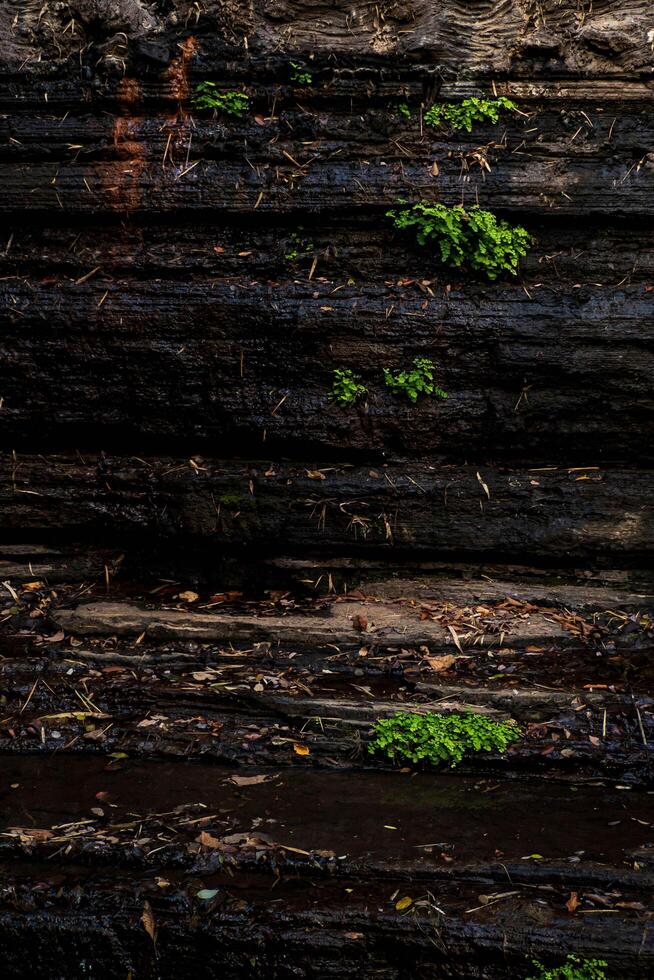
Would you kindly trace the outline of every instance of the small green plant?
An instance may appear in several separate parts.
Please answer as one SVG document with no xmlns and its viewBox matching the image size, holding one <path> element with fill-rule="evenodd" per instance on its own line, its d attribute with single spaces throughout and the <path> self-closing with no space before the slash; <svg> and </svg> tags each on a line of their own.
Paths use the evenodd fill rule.
<svg viewBox="0 0 654 980">
<path fill-rule="evenodd" d="M 411 112 L 409 106 L 407 102 L 402 102 L 397 105 L 397 114 L 403 118 L 407 120 L 411 120 Z"/>
<path fill-rule="evenodd" d="M 467 263 L 474 269 L 484 271 L 489 279 L 496 279 L 504 270 L 516 275 L 520 258 L 524 256 L 533 240 L 531 235 L 521 225 L 512 226 L 506 221 L 497 219 L 493 213 L 474 206 L 467 210 L 459 205 L 451 207 L 438 203 L 430 204 L 419 202 L 409 207 L 387 213 L 398 229 L 414 229 L 418 243 L 424 246 L 430 239 L 438 242 L 442 262 L 458 268 Z"/>
<path fill-rule="evenodd" d="M 313 80 L 310 72 L 303 68 L 301 64 L 291 61 L 289 63 L 290 75 L 291 81 L 300 85 L 311 85 Z"/>
<path fill-rule="evenodd" d="M 549 970 L 538 960 L 532 961 L 539 972 L 526 980 L 607 980 L 607 975 L 604 970 L 607 965 L 606 961 L 597 959 L 585 960 L 573 954 L 569 954 L 564 965 Z"/>
<path fill-rule="evenodd" d="M 464 130 L 470 133 L 474 124 L 489 121 L 493 123 L 497 123 L 502 112 L 516 112 L 518 107 L 513 101 L 505 97 L 490 99 L 473 97 L 464 100 L 460 103 L 446 103 L 433 105 L 424 115 L 424 123 L 434 127 L 438 127 L 444 124 L 456 131 Z"/>
<path fill-rule="evenodd" d="M 368 747 L 371 753 L 382 752 L 394 761 L 408 762 L 416 764 L 426 762 L 433 764 L 449 763 L 450 767 L 458 765 L 467 753 L 483 751 L 503 751 L 521 736 L 521 730 L 514 724 L 493 721 L 482 715 L 471 713 L 445 715 L 435 714 L 413 714 L 400 712 L 389 718 L 378 719 L 373 726 L 373 738 Z"/>
<path fill-rule="evenodd" d="M 287 261 L 293 261 L 299 257 L 305 255 L 312 253 L 314 249 L 314 244 L 311 240 L 305 239 L 298 233 L 293 233 L 290 237 L 288 250 L 285 252 L 284 256 Z"/>
<path fill-rule="evenodd" d="M 200 110 L 213 109 L 241 118 L 245 115 L 249 107 L 249 98 L 246 94 L 234 91 L 220 92 L 215 83 L 208 81 L 197 84 L 192 100 L 193 107 Z"/>
<path fill-rule="evenodd" d="M 360 383 L 360 377 L 354 373 L 351 369 L 335 369 L 332 391 L 330 397 L 344 407 L 348 407 L 352 405 L 361 397 L 367 393 L 367 389 L 364 385 Z"/>
<path fill-rule="evenodd" d="M 434 371 L 435 367 L 432 361 L 426 358 L 414 358 L 412 369 L 393 374 L 388 368 L 384 368 L 384 378 L 386 385 L 396 393 L 404 393 L 414 404 L 420 394 L 435 395 L 445 399 L 449 395 L 434 383 Z"/>
<path fill-rule="evenodd" d="M 228 507 L 237 507 L 245 502 L 244 501 L 242 495 L 235 493 L 225 493 L 217 496 L 218 503 Z"/>
</svg>

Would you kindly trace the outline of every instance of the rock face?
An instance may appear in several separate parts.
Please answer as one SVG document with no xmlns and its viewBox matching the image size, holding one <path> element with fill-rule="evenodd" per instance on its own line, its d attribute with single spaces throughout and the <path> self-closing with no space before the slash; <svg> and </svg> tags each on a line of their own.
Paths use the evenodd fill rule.
<svg viewBox="0 0 654 980">
<path fill-rule="evenodd" d="M 500 0 L 370 0 L 119 0 L 6 0 L 0 7 L 0 310 L 0 578 L 5 599 L 0 599 L 0 766 L 10 790 L 0 840 L 6 887 L 0 895 L 0 945 L 8 978 L 346 977 L 528 977 L 536 957 L 554 969 L 569 955 L 608 959 L 610 977 L 651 976 L 651 798 L 654 502 L 654 231 L 654 25 L 648 0 Z M 523 737 L 507 751 L 466 758 L 463 775 L 411 774 L 371 749 L 371 725 L 397 712 L 469 713 L 518 723 Z M 487 276 L 439 262 L 437 248 L 396 229 L 386 213 L 403 201 L 482 207 L 534 236 L 516 275 Z M 427 124 L 431 105 L 503 95 L 519 110 L 460 131 Z M 384 384 L 384 369 L 406 370 L 419 357 L 430 359 L 447 398 L 407 399 Z M 196 109 L 192 98 L 203 81 L 250 99 L 243 114 Z M 350 408 L 330 398 L 335 369 L 352 369 L 368 391 Z M 57 752 L 50 776 L 38 757 Z"/>
</svg>

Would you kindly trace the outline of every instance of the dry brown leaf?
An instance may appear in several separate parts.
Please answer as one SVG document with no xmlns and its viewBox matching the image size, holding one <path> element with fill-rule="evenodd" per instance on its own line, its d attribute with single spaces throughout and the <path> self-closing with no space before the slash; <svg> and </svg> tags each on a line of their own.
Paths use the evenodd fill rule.
<svg viewBox="0 0 654 980">
<path fill-rule="evenodd" d="M 156 923 L 152 909 L 147 899 L 144 903 L 143 914 L 142 912 L 141 921 L 145 930 L 150 937 L 154 945 L 156 942 Z"/>
<path fill-rule="evenodd" d="M 231 782 L 238 786 L 243 786 L 254 785 L 266 782 L 270 777 L 264 773 L 260 775 L 250 776 L 243 776 L 233 775 L 229 778 Z"/>
<path fill-rule="evenodd" d="M 368 622 L 366 618 L 363 614 L 355 614 L 352 618 L 352 622 L 355 630 L 362 632 L 366 632 L 368 628 Z"/>
<path fill-rule="evenodd" d="M 52 831 L 47 829 L 15 827 L 8 827 L 9 831 L 13 833 L 18 834 L 22 837 L 30 838 L 35 840 L 44 841 L 49 839 L 54 836 Z"/>
<path fill-rule="evenodd" d="M 437 657 L 426 657 L 425 659 L 431 669 L 437 672 L 445 671 L 455 663 L 457 658 L 453 655 L 444 655 Z"/>
<path fill-rule="evenodd" d="M 463 650 L 460 643 L 459 638 L 454 628 L 449 624 L 447 627 L 458 650 L 463 654 Z"/>
<path fill-rule="evenodd" d="M 197 842 L 206 847 L 213 849 L 223 849 L 223 842 L 206 831 L 202 831 L 197 838 Z"/>
<path fill-rule="evenodd" d="M 566 903 L 566 907 L 569 913 L 574 914 L 577 909 L 581 903 L 578 897 L 578 892 L 572 891 L 569 898 L 568 902 Z"/>
</svg>

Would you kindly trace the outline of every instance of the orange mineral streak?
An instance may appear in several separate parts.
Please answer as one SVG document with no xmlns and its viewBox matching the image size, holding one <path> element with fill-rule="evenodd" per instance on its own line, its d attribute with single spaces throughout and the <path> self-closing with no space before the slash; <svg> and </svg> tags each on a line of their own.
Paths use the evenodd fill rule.
<svg viewBox="0 0 654 980">
<path fill-rule="evenodd" d="M 133 78 L 126 77 L 121 80 L 116 91 L 116 97 L 119 104 L 113 127 L 113 142 L 116 158 L 101 165 L 98 175 L 104 205 L 111 210 L 128 213 L 142 208 L 144 190 L 147 184 L 148 156 L 145 145 L 139 137 L 143 117 L 134 113 L 135 109 L 141 102 L 142 94 L 139 82 Z M 189 37 L 179 44 L 180 54 L 172 60 L 166 74 L 170 85 L 170 97 L 180 102 L 180 111 L 170 121 L 173 133 L 185 131 L 187 115 L 181 105 L 189 97 L 188 63 L 200 46 L 194 37 Z M 172 158 L 173 145 L 167 145 L 163 163 Z"/>
<path fill-rule="evenodd" d="M 172 60 L 168 70 L 168 76 L 170 83 L 170 92 L 171 98 L 176 99 L 182 102 L 189 98 L 190 92 L 190 85 L 188 79 L 188 63 L 199 47 L 197 40 L 192 35 L 179 44 L 180 55 Z"/>
<path fill-rule="evenodd" d="M 138 210 L 142 202 L 143 178 L 147 165 L 147 157 L 143 142 L 133 136 L 138 130 L 143 117 L 133 114 L 133 109 L 141 100 L 140 84 L 134 78 L 123 78 L 115 93 L 120 106 L 113 125 L 113 144 L 117 158 L 104 164 L 100 172 L 100 182 L 106 206 L 112 210 L 127 212 Z"/>
<path fill-rule="evenodd" d="M 132 106 L 139 102 L 141 97 L 141 90 L 137 79 L 125 77 L 120 80 L 117 87 L 116 94 L 117 99 L 121 106 Z"/>
</svg>

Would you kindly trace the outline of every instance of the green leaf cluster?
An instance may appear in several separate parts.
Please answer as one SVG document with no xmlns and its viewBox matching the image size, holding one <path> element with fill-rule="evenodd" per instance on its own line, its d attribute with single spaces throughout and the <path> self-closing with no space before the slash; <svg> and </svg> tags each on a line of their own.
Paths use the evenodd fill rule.
<svg viewBox="0 0 654 980">
<path fill-rule="evenodd" d="M 284 258 L 289 261 L 293 261 L 303 255 L 307 255 L 313 252 L 314 248 L 314 244 L 311 240 L 303 238 L 299 233 L 293 233 L 290 237 L 288 250 L 284 253 Z"/>
<path fill-rule="evenodd" d="M 464 130 L 470 133 L 475 123 L 491 122 L 497 123 L 502 112 L 517 112 L 517 105 L 511 100 L 505 97 L 490 99 L 471 97 L 459 103 L 452 103 L 434 104 L 424 115 L 425 123 L 436 128 L 444 124 L 456 131 Z"/>
<path fill-rule="evenodd" d="M 465 263 L 475 270 L 483 270 L 490 279 L 495 279 L 504 271 L 516 274 L 520 258 L 525 255 L 533 238 L 521 225 L 512 226 L 504 220 L 498 220 L 493 213 L 474 206 L 467 210 L 459 205 L 451 207 L 439 203 L 429 204 L 420 202 L 408 207 L 387 213 L 398 229 L 414 229 L 418 243 L 422 245 L 433 239 L 439 244 L 441 261 L 458 269 Z"/>
<path fill-rule="evenodd" d="M 291 61 L 289 63 L 290 75 L 291 81 L 300 85 L 311 85 L 313 80 L 312 75 L 309 71 L 305 70 L 301 64 Z"/>
<path fill-rule="evenodd" d="M 234 91 L 220 92 L 214 82 L 204 81 L 197 85 L 192 100 L 192 106 L 196 109 L 202 110 L 207 109 L 216 109 L 227 114 L 242 118 L 249 109 L 249 98 L 246 94 Z"/>
<path fill-rule="evenodd" d="M 434 383 L 434 363 L 428 358 L 414 358 L 412 369 L 393 374 L 388 368 L 384 368 L 384 379 L 387 386 L 397 393 L 404 393 L 414 404 L 420 394 L 436 395 L 442 398 L 447 398 L 448 394 Z"/>
<path fill-rule="evenodd" d="M 404 101 L 398 104 L 396 110 L 398 115 L 407 120 L 411 120 L 411 112 L 408 103 Z"/>
<path fill-rule="evenodd" d="M 607 975 L 603 968 L 607 966 L 607 961 L 596 959 L 588 960 L 578 957 L 574 954 L 569 954 L 564 965 L 551 969 L 546 969 L 540 961 L 534 960 L 534 966 L 540 971 L 535 975 L 526 980 L 607 980 Z"/>
<path fill-rule="evenodd" d="M 367 388 L 361 384 L 359 376 L 351 369 L 336 369 L 334 372 L 334 378 L 332 390 L 330 397 L 341 405 L 347 407 L 352 405 L 361 397 L 367 393 Z"/>
<path fill-rule="evenodd" d="M 511 723 L 493 721 L 484 716 L 469 712 L 461 714 L 414 714 L 400 712 L 389 718 L 378 719 L 373 726 L 373 738 L 368 747 L 370 752 L 382 752 L 394 761 L 408 762 L 416 764 L 427 762 L 434 764 L 448 763 L 452 767 L 458 765 L 467 753 L 485 751 L 505 751 L 508 745 L 520 738 L 521 732 L 517 726 Z"/>
<path fill-rule="evenodd" d="M 401 371 L 395 374 L 389 368 L 383 368 L 385 384 L 396 393 L 405 395 L 412 403 L 416 402 L 420 394 L 433 395 L 447 399 L 448 394 L 434 383 L 435 366 L 429 358 L 414 358 L 412 369 Z M 361 378 L 350 369 L 336 369 L 330 398 L 347 407 L 355 403 L 368 389 L 360 383 Z"/>
</svg>

